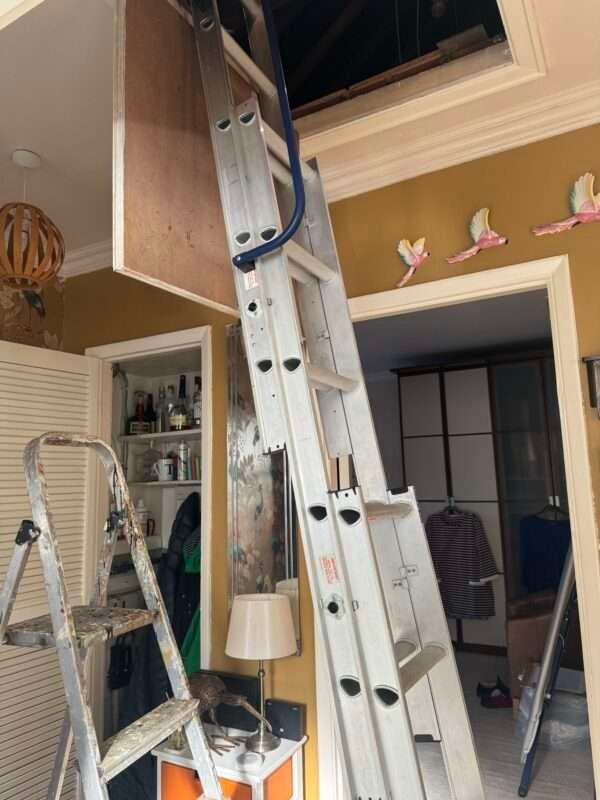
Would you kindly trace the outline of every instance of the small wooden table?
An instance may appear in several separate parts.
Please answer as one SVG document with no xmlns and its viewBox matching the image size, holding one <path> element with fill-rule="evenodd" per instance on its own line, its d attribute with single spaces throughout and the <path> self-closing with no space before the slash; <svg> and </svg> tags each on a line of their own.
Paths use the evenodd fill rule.
<svg viewBox="0 0 600 800">
<path fill-rule="evenodd" d="M 299 742 L 283 739 L 277 749 L 264 755 L 263 763 L 257 762 L 256 766 L 238 763 L 239 756 L 247 752 L 242 744 L 224 755 L 212 754 L 215 765 L 225 797 L 229 800 L 304 800 L 303 785 L 303 746 L 306 740 L 306 736 Z M 197 800 L 203 791 L 198 779 L 187 747 L 179 752 L 169 748 L 164 743 L 152 751 L 157 760 L 157 800 Z M 229 735 L 247 737 L 252 734 L 228 728 Z M 211 726 L 206 726 L 209 733 Z"/>
</svg>

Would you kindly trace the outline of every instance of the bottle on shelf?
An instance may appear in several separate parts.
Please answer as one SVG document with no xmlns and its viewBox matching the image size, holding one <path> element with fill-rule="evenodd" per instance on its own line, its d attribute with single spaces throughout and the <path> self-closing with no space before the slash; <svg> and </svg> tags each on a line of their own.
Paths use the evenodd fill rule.
<svg viewBox="0 0 600 800">
<path fill-rule="evenodd" d="M 167 389 L 165 407 L 166 429 L 167 431 L 171 431 L 171 417 L 177 404 L 177 398 L 175 394 L 175 389 L 173 385 L 169 385 Z"/>
<path fill-rule="evenodd" d="M 136 402 L 134 415 L 130 418 L 127 432 L 130 434 L 140 434 L 150 432 L 150 428 L 145 418 L 145 409 L 144 405 L 145 395 L 143 391 L 135 391 L 135 398 Z"/>
<path fill-rule="evenodd" d="M 159 388 L 157 405 L 155 411 L 156 420 L 155 421 L 155 432 L 160 433 L 167 431 L 166 402 L 166 393 L 165 386 L 161 384 Z"/>
<path fill-rule="evenodd" d="M 148 423 L 149 427 L 149 432 L 154 433 L 156 430 L 156 415 L 154 410 L 153 401 L 153 397 L 152 393 L 148 393 L 146 400 L 146 405 L 144 413 L 144 421 Z"/>
<path fill-rule="evenodd" d="M 169 422 L 169 428 L 173 431 L 178 431 L 185 430 L 188 426 L 188 412 L 186 402 L 186 376 L 181 374 L 179 384 L 179 392 L 177 401 L 170 415 Z"/>
<path fill-rule="evenodd" d="M 195 386 L 192 404 L 192 426 L 195 428 L 200 428 L 202 420 L 202 391 L 201 376 L 195 376 Z"/>
<path fill-rule="evenodd" d="M 186 480 L 190 480 L 190 448 L 186 441 L 180 441 L 178 449 L 177 474 L 177 480 L 183 481 Z"/>
</svg>

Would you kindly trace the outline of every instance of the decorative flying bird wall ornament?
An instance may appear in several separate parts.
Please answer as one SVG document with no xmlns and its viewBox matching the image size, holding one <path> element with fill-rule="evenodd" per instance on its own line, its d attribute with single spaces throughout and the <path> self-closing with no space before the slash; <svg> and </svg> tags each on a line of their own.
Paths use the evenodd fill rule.
<svg viewBox="0 0 600 800">
<path fill-rule="evenodd" d="M 572 212 L 571 216 L 560 221 L 532 227 L 532 232 L 537 236 L 559 233 L 572 228 L 577 225 L 600 221 L 600 194 L 594 194 L 594 184 L 595 176 L 588 172 L 579 178 L 574 184 L 569 196 L 569 204 Z"/>
<path fill-rule="evenodd" d="M 445 259 L 450 264 L 461 262 L 479 253 L 480 251 L 504 245 L 508 243 L 508 238 L 499 234 L 490 228 L 489 221 L 489 216 L 490 212 L 489 208 L 481 208 L 472 217 L 469 227 L 470 234 L 474 243 L 471 247 Z"/>
<path fill-rule="evenodd" d="M 400 288 L 406 284 L 425 260 L 429 257 L 430 253 L 425 250 L 425 236 L 413 242 L 412 246 L 408 239 L 401 240 L 398 245 L 397 250 L 407 269 L 407 271 L 403 278 L 396 284 L 396 288 Z"/>
</svg>

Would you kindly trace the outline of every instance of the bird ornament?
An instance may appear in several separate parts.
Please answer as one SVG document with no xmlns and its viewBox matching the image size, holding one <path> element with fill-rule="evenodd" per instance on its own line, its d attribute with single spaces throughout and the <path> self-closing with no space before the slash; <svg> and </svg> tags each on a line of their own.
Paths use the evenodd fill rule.
<svg viewBox="0 0 600 800">
<path fill-rule="evenodd" d="M 571 229 L 579 224 L 585 224 L 600 221 L 600 194 L 594 194 L 594 184 L 595 176 L 588 172 L 576 180 L 569 195 L 569 203 L 572 215 L 562 220 L 533 227 L 532 232 L 537 236 L 559 233 Z"/>
<path fill-rule="evenodd" d="M 430 253 L 425 250 L 425 238 L 423 237 L 411 244 L 408 239 L 404 239 L 399 242 L 397 249 L 401 259 L 407 268 L 407 271 L 403 278 L 396 284 L 396 288 L 400 288 L 406 284 L 425 260 L 429 257 Z"/>
<path fill-rule="evenodd" d="M 461 262 L 478 254 L 480 251 L 504 245 L 508 243 L 508 238 L 499 234 L 490 228 L 489 221 L 489 216 L 490 212 L 489 208 L 481 208 L 472 217 L 469 227 L 469 231 L 474 244 L 470 247 L 456 254 L 446 258 L 446 261 L 451 264 Z"/>
</svg>

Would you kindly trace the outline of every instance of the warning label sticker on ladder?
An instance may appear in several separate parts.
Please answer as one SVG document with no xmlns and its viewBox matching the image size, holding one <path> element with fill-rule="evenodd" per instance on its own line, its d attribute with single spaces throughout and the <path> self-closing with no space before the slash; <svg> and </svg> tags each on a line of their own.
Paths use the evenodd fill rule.
<svg viewBox="0 0 600 800">
<path fill-rule="evenodd" d="M 336 561 L 334 555 L 320 557 L 320 562 L 326 578 L 327 582 L 331 584 L 339 582 L 339 577 L 337 572 Z"/>
</svg>

